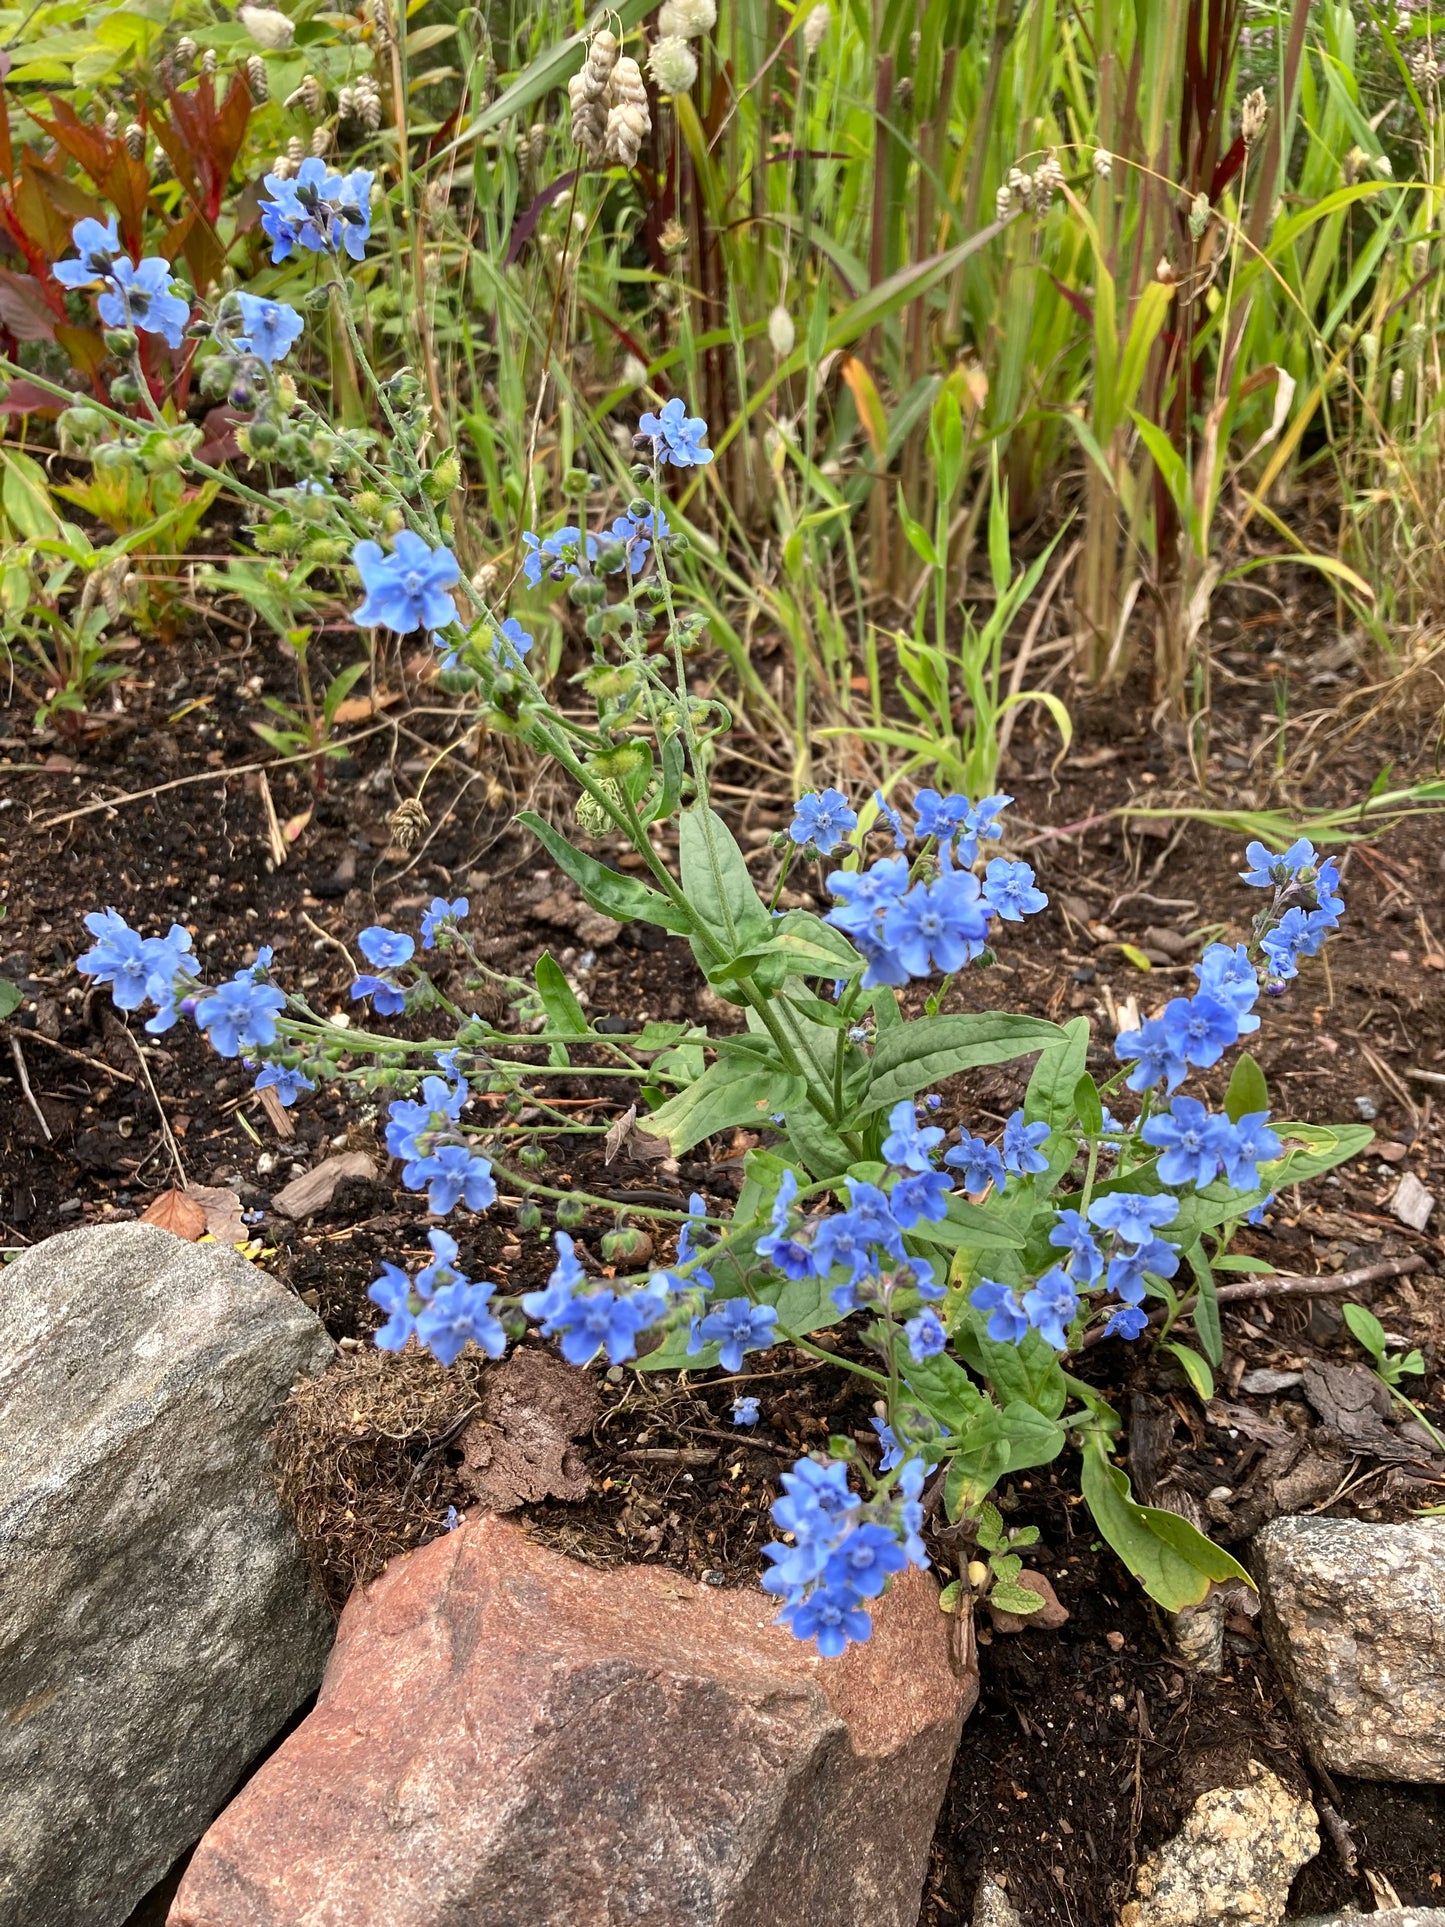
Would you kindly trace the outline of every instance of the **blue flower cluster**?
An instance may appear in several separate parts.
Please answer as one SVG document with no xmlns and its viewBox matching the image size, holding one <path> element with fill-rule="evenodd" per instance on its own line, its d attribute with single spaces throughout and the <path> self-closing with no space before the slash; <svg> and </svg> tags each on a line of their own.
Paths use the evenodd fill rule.
<svg viewBox="0 0 1445 1927">
<path fill-rule="evenodd" d="M 1178 1215 L 1178 1201 L 1172 1195 L 1113 1191 L 1093 1200 L 1086 1216 L 1073 1209 L 1060 1210 L 1049 1234 L 1049 1243 L 1066 1254 L 1062 1262 L 1050 1268 L 1023 1292 L 987 1278 L 970 1293 L 970 1304 L 987 1317 L 987 1333 L 995 1342 L 1018 1344 L 1032 1328 L 1059 1351 L 1067 1351 L 1069 1329 L 1080 1312 L 1082 1295 L 1102 1284 L 1122 1301 L 1105 1326 L 1106 1334 L 1135 1339 L 1148 1325 L 1142 1306 L 1146 1275 L 1168 1280 L 1178 1270 L 1179 1248 L 1155 1234 Z M 1098 1241 L 1100 1231 L 1111 1236 L 1107 1250 Z"/>
<path fill-rule="evenodd" d="M 575 1253 L 574 1242 L 566 1232 L 554 1233 L 558 1260 L 544 1289 L 523 1295 L 521 1307 L 538 1324 L 543 1337 L 559 1337 L 562 1354 L 572 1364 L 582 1366 L 604 1351 L 610 1364 L 620 1364 L 635 1356 L 638 1334 L 661 1323 L 673 1311 L 673 1287 L 681 1283 L 670 1273 L 658 1273 L 643 1289 L 619 1293 L 604 1285 L 582 1290 L 591 1283 Z"/>
<path fill-rule="evenodd" d="M 570 524 L 541 539 L 532 531 L 524 531 L 524 579 L 531 586 L 538 586 L 544 574 L 555 580 L 593 573 L 592 564 L 601 564 L 603 573 L 640 574 L 654 541 L 668 544 L 674 535 L 664 515 L 655 510 L 639 516 L 620 514 L 608 528 L 592 534 Z"/>
<path fill-rule="evenodd" d="M 500 1358 L 506 1349 L 506 1333 L 488 1304 L 496 1288 L 489 1282 L 473 1282 L 455 1267 L 459 1247 L 447 1233 L 436 1228 L 427 1233 L 434 1259 L 412 1277 L 392 1263 L 383 1263 L 381 1276 L 372 1283 L 367 1296 L 389 1315 L 374 1339 L 379 1348 L 400 1352 L 414 1336 L 446 1367 L 453 1363 L 468 1341 L 477 1343 L 491 1358 Z"/>
<path fill-rule="evenodd" d="M 471 1211 L 485 1211 L 496 1201 L 497 1194 L 490 1161 L 470 1146 L 460 1128 L 460 1117 L 471 1092 L 463 1080 L 453 1084 L 442 1077 L 426 1076 L 419 1099 L 397 1099 L 389 1105 L 385 1139 L 389 1154 L 403 1162 L 403 1183 L 411 1190 L 426 1190 L 431 1211 L 444 1216 L 461 1202 Z"/>
<path fill-rule="evenodd" d="M 1244 945 L 1209 944 L 1194 971 L 1200 987 L 1192 997 L 1173 997 L 1159 1016 L 1146 1019 L 1138 1028 L 1120 1032 L 1115 1041 L 1115 1056 L 1133 1066 L 1125 1082 L 1135 1091 L 1147 1090 L 1163 1080 L 1171 1093 L 1183 1081 L 1190 1067 L 1207 1068 L 1217 1063 L 1226 1049 L 1259 1028 L 1260 1020 L 1252 1008 L 1259 991 L 1258 977 Z"/>
<path fill-rule="evenodd" d="M 362 627 L 383 627 L 406 635 L 420 628 L 439 630 L 457 621 L 456 605 L 447 591 L 460 580 L 460 566 L 449 547 L 431 548 L 418 534 L 404 529 L 394 536 L 392 553 L 387 556 L 375 541 L 363 540 L 356 544 L 351 555 L 367 594 L 352 618 Z"/>
<path fill-rule="evenodd" d="M 886 1493 L 865 1504 L 849 1487 L 846 1464 L 803 1457 L 781 1479 L 783 1494 L 772 1506 L 772 1519 L 786 1538 L 763 1548 L 770 1567 L 762 1580 L 763 1589 L 784 1601 L 779 1617 L 800 1640 L 813 1640 L 824 1657 L 838 1657 L 850 1642 L 866 1641 L 873 1627 L 866 1603 L 882 1594 L 891 1576 L 911 1563 L 926 1570 L 929 1560 L 922 1540 L 924 1464 L 918 1457 L 906 1461 L 897 1472 L 897 1500 Z"/>
<path fill-rule="evenodd" d="M 1257 924 L 1259 947 L 1269 966 L 1269 987 L 1276 988 L 1297 974 L 1299 958 L 1315 955 L 1339 924 L 1345 905 L 1338 891 L 1339 871 L 1333 860 L 1321 860 L 1307 839 L 1299 839 L 1281 854 L 1270 853 L 1259 841 L 1248 844 L 1245 856 L 1249 867 L 1239 874 L 1249 886 L 1274 890 L 1274 901 Z"/>
<path fill-rule="evenodd" d="M 674 397 L 668 401 L 658 413 L 645 412 L 640 419 L 636 443 L 650 447 L 655 462 L 660 466 L 692 467 L 710 464 L 714 458 L 714 452 L 702 445 L 709 431 L 705 420 L 688 416 L 682 399 Z"/>
<path fill-rule="evenodd" d="M 81 219 L 71 232 L 79 259 L 56 262 L 53 272 L 62 285 L 73 290 L 101 287 L 96 310 L 107 327 L 159 334 L 173 350 L 181 346 L 190 314 L 190 303 L 171 292 L 176 282 L 170 263 L 162 257 L 148 257 L 136 264 L 120 247 L 116 216 L 104 224 L 92 218 Z"/>
<path fill-rule="evenodd" d="M 111 987 L 115 1007 L 128 1012 L 152 1004 L 155 1012 L 144 1028 L 153 1035 L 167 1030 L 177 1022 L 177 991 L 199 975 L 190 933 L 175 923 L 165 937 L 142 938 L 114 908 L 86 914 L 83 924 L 97 942 L 76 961 L 80 971 Z"/>
<path fill-rule="evenodd" d="M 1146 1119 L 1141 1134 L 1145 1142 L 1162 1150 L 1157 1169 L 1164 1184 L 1206 1186 L 1222 1171 L 1231 1187 L 1241 1190 L 1254 1189 L 1259 1182 L 1257 1164 L 1279 1157 L 1283 1148 L 1279 1138 L 1268 1126 L 1269 1112 L 1264 1110 L 1242 1116 L 1236 1123 L 1223 1114 L 1211 1114 L 1198 1099 L 1176 1095 L 1168 1111 Z"/>
<path fill-rule="evenodd" d="M 1013 923 L 1048 906 L 1030 865 L 997 857 L 987 863 L 982 883 L 972 870 L 981 843 L 1001 836 L 998 815 L 1012 799 L 996 794 L 977 803 L 925 789 L 916 797 L 916 821 L 910 833 L 900 813 L 875 794 L 879 822 L 892 833 L 896 853 L 875 860 L 867 869 L 832 871 L 826 882 L 836 902 L 824 919 L 844 932 L 866 961 L 861 987 L 899 986 L 936 972 L 955 973 L 982 954 L 994 916 Z M 806 792 L 798 801 L 787 833 L 793 843 L 829 855 L 856 829 L 858 818 L 841 791 Z M 919 876 L 903 854 L 911 836 L 925 846 L 936 846 L 940 868 L 931 881 Z"/>
<path fill-rule="evenodd" d="M 361 261 L 371 230 L 370 194 L 373 172 L 358 167 L 343 177 L 330 172 L 322 159 L 310 157 L 302 161 L 294 179 L 268 174 L 263 182 L 272 199 L 259 203 L 263 230 L 273 244 L 272 263 L 286 259 L 297 247 L 314 252 L 337 253 L 343 249 L 353 260 Z"/>
</svg>

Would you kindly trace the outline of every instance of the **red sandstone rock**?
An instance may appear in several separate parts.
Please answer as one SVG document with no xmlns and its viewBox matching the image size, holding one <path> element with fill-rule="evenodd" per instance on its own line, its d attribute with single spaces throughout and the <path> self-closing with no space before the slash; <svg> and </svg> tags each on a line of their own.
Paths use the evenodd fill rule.
<svg viewBox="0 0 1445 1927">
<path fill-rule="evenodd" d="M 978 1693 L 968 1628 L 938 1611 L 933 1581 L 909 1570 L 876 1606 L 874 1638 L 835 1661 L 823 1660 L 772 1623 L 773 1604 L 762 1592 L 711 1590 L 654 1566 L 595 1571 L 542 1548 L 513 1524 L 483 1516 L 401 1560 L 348 1604 L 316 1707 L 202 1839 L 169 1915 L 169 1927 L 704 1927 L 914 1927 L 932 1832 L 963 1723 Z"/>
</svg>

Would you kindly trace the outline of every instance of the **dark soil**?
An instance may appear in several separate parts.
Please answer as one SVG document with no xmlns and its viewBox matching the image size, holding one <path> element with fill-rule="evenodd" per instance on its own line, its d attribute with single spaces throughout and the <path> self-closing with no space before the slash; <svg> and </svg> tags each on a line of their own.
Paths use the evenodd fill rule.
<svg viewBox="0 0 1445 1927">
<path fill-rule="evenodd" d="M 185 921 L 207 966 L 227 974 L 270 942 L 280 972 L 326 1009 L 343 1010 L 356 929 L 379 918 L 409 924 L 434 893 L 466 894 L 489 961 L 521 972 L 550 947 L 597 1016 L 717 1019 L 682 945 L 644 929 L 599 946 L 554 921 L 559 878 L 509 825 L 520 785 L 495 744 L 441 765 L 422 797 L 435 826 L 411 853 L 396 846 L 387 820 L 449 740 L 444 718 L 396 702 L 363 721 L 318 793 L 305 766 L 265 771 L 278 821 L 298 826 L 278 868 L 256 764 L 270 757 L 250 731 L 260 689 L 289 696 L 288 667 L 257 640 L 228 631 L 137 651 L 120 712 L 68 740 L 35 738 L 18 706 L 0 743 L 0 967 L 26 994 L 0 1041 L 0 1243 L 17 1250 L 72 1225 L 136 1216 L 176 1178 L 129 1028 L 73 974 L 84 911 L 110 903 L 147 929 Z M 1011 1521 L 1041 1528 L 1036 1561 L 1073 1615 L 1061 1632 L 984 1636 L 981 1702 L 967 1729 L 935 1845 L 922 1923 L 967 1921 L 979 1872 L 1001 1873 L 1031 1926 L 1106 1927 L 1141 1857 L 1176 1828 L 1195 1796 L 1257 1760 L 1337 1806 L 1353 1830 L 1360 1870 L 1349 1880 L 1327 1847 L 1296 1884 L 1296 1903 L 1316 1909 L 1369 1898 L 1366 1870 L 1389 1880 L 1405 1904 L 1441 1903 L 1445 1818 L 1439 1789 L 1322 1783 L 1310 1770 L 1269 1659 L 1246 1620 L 1229 1631 L 1222 1677 L 1186 1672 L 1148 1602 L 1093 1537 L 1064 1463 L 1004 1490 Z M 1429 1363 L 1420 1402 L 1444 1424 L 1441 1207 L 1422 1234 L 1397 1223 L 1388 1205 L 1404 1172 L 1445 1198 L 1445 878 L 1438 827 L 1426 821 L 1351 850 L 1344 862 L 1348 920 L 1326 957 L 1268 1009 L 1255 1047 L 1282 1113 L 1311 1122 L 1372 1117 L 1380 1143 L 1351 1167 L 1288 1196 L 1248 1247 L 1293 1272 L 1334 1271 L 1418 1255 L 1424 1270 L 1354 1292 Z M 1126 702 L 1080 707 L 1075 754 L 1055 782 L 1047 744 L 1015 739 L 1003 783 L 1016 798 L 1010 846 L 1035 864 L 1052 908 L 1002 941 L 998 966 L 955 984 L 948 1006 L 1091 1015 L 1103 1040 L 1131 995 L 1146 1008 L 1181 984 L 1206 929 L 1243 926 L 1247 893 L 1234 883 L 1245 837 L 1173 820 L 1129 824 L 1107 814 L 1118 802 L 1197 796 L 1183 751 Z M 655 1559 L 716 1584 L 753 1584 L 779 1470 L 835 1431 L 868 1437 L 869 1399 L 848 1372 L 779 1346 L 737 1379 L 607 1374 L 602 1417 L 585 1443 L 594 1496 L 530 1510 L 535 1530 L 582 1559 Z M 425 1248 L 425 1201 L 403 1190 L 380 1152 L 376 1118 L 322 1092 L 290 1113 L 294 1136 L 279 1139 L 239 1066 L 217 1060 L 185 1025 L 146 1043 L 146 1060 L 190 1181 L 232 1187 L 253 1219 L 261 1263 L 308 1300 L 356 1361 L 379 1319 L 365 1293 L 383 1258 L 407 1263 Z M 1083 1367 L 1121 1406 L 1152 1415 L 1133 1441 L 1135 1487 L 1194 1509 L 1227 1542 L 1232 1495 L 1253 1502 L 1272 1436 L 1302 1434 L 1304 1462 L 1328 1462 L 1331 1441 L 1298 1393 L 1256 1398 L 1238 1389 L 1244 1370 L 1356 1358 L 1333 1299 L 1277 1298 L 1227 1308 L 1219 1399 L 1203 1409 L 1170 1361 L 1109 1344 Z M 312 1465 L 315 1558 L 335 1598 L 469 1503 L 455 1431 L 479 1369 L 459 1367 L 446 1397 Z M 1276 686 L 1293 676 L 1286 714 L 1358 693 L 1358 676 L 1329 653 L 1283 661 L 1270 626 L 1255 626 L 1221 652 L 1207 767 L 1218 804 L 1254 808 L 1274 799 Z M 639 1203 L 736 1196 L 744 1137 L 675 1168 L 553 1142 L 545 1182 Z M 1317 733 L 1295 806 L 1357 801 L 1389 757 L 1405 772 L 1422 731 L 1408 713 L 1377 715 L 1366 739 L 1346 736 L 1343 710 Z M 1445 1500 L 1438 1463 L 1402 1469 L 1347 1452 L 1344 1472 L 1310 1506 L 1390 1519 Z M 268 1208 L 284 1181 L 340 1147 L 376 1153 L 378 1180 L 344 1185 L 328 1209 L 297 1225 Z M 503 1208 L 464 1227 L 469 1270 L 517 1285 L 543 1276 L 551 1259 Z M 767 833 L 785 820 L 786 784 L 745 763 L 723 769 L 719 795 L 764 871 Z M 947 1088 L 945 1117 L 995 1128 L 1017 1101 L 1023 1078 L 1006 1066 Z M 597 1101 L 582 1075 L 569 1088 L 580 1116 L 607 1122 L 628 1096 Z M 728 1409 L 739 1388 L 762 1399 L 756 1435 L 734 1434 Z M 383 666 L 392 691 L 419 696 L 397 661 Z M 595 1213 L 578 1235 L 593 1242 L 612 1220 Z M 1154 958 L 1147 975 L 1120 945 Z"/>
</svg>

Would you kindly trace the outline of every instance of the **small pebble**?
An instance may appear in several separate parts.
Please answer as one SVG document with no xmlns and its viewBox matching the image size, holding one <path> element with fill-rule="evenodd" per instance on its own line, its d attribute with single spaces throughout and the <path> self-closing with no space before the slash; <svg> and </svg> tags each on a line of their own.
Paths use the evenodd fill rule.
<svg viewBox="0 0 1445 1927">
<path fill-rule="evenodd" d="M 1298 1372 L 1282 1371 L 1265 1368 L 1255 1368 L 1243 1374 L 1240 1381 L 1240 1390 L 1255 1396 L 1269 1396 L 1298 1387 L 1302 1380 L 1302 1374 Z"/>
<path fill-rule="evenodd" d="M 1224 1503 L 1232 1499 L 1234 1495 L 1233 1488 L 1226 1485 L 1220 1485 L 1211 1489 L 1206 1496 L 1208 1500 Z"/>
<path fill-rule="evenodd" d="M 1373 1099 L 1365 1095 L 1355 1097 L 1354 1104 L 1357 1114 L 1361 1120 L 1368 1122 L 1375 1120 L 1378 1115 L 1377 1107 Z"/>
<path fill-rule="evenodd" d="M 1125 1643 L 1124 1635 L 1117 1631 L 1110 1631 L 1105 1636 L 1106 1643 L 1110 1650 L 1117 1653 L 1123 1650 Z"/>
</svg>

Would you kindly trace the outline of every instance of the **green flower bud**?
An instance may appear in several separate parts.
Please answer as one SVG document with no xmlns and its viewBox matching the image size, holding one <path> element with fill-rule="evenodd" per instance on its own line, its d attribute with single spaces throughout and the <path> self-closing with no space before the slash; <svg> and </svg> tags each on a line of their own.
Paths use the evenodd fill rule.
<svg viewBox="0 0 1445 1927">
<path fill-rule="evenodd" d="M 595 754 L 590 760 L 589 767 L 592 773 L 610 786 L 614 786 L 623 779 L 647 769 L 651 763 L 651 754 L 644 744 L 629 742 Z"/>
<path fill-rule="evenodd" d="M 405 526 L 405 514 L 399 507 L 394 507 L 386 511 L 382 519 L 385 531 L 390 535 L 394 535 L 400 532 Z"/>
<path fill-rule="evenodd" d="M 324 565 L 335 565 L 345 560 L 349 554 L 352 546 L 348 540 L 332 536 L 317 536 L 305 541 L 304 552 L 307 559 Z"/>
<path fill-rule="evenodd" d="M 142 392 L 140 384 L 135 378 L 129 375 L 120 375 L 112 382 L 110 391 L 112 401 L 123 408 L 139 404 Z"/>
<path fill-rule="evenodd" d="M 358 493 L 354 499 L 354 507 L 367 521 L 379 521 L 384 511 L 383 499 L 375 490 L 367 489 Z"/>
<path fill-rule="evenodd" d="M 584 631 L 589 640 L 595 642 L 600 641 L 606 630 L 606 616 L 603 610 L 593 610 L 586 618 L 583 625 Z"/>
<path fill-rule="evenodd" d="M 535 1144 L 527 1144 L 518 1153 L 518 1161 L 525 1169 L 539 1171 L 546 1168 L 549 1159 L 544 1148 Z"/>
<path fill-rule="evenodd" d="M 249 374 L 243 372 L 237 375 L 231 384 L 228 394 L 230 405 L 239 410 L 249 410 L 254 407 L 257 399 L 257 392 L 255 384 Z"/>
<path fill-rule="evenodd" d="M 455 453 L 449 451 L 436 465 L 426 478 L 426 491 L 432 500 L 441 501 L 450 496 L 460 484 L 462 473 L 460 462 Z"/>
<path fill-rule="evenodd" d="M 652 505 L 644 498 L 638 497 L 631 500 L 627 505 L 626 514 L 633 521 L 645 520 L 652 511 Z"/>
<path fill-rule="evenodd" d="M 600 605 L 606 598 L 606 585 L 595 577 L 587 576 L 579 576 L 571 580 L 568 591 L 569 600 L 576 606 L 590 608 Z"/>
<path fill-rule="evenodd" d="M 584 469 L 573 466 L 564 473 L 561 486 L 565 493 L 573 495 L 584 495 L 590 491 L 594 483 L 594 478 Z"/>
<path fill-rule="evenodd" d="M 560 1200 L 557 1206 L 555 1215 L 558 1226 L 569 1230 L 577 1228 L 584 1224 L 587 1214 L 587 1206 L 583 1200 L 572 1198 Z"/>
<path fill-rule="evenodd" d="M 646 1231 L 634 1226 L 622 1226 L 604 1234 L 600 1241 L 600 1252 L 605 1262 L 640 1266 L 650 1261 L 653 1250 L 653 1241 Z"/>
<path fill-rule="evenodd" d="M 274 423 L 266 420 L 256 420 L 245 430 L 239 431 L 236 437 L 239 443 L 245 435 L 245 441 L 242 445 L 254 453 L 263 453 L 276 449 L 281 439 L 280 432 Z"/>
<path fill-rule="evenodd" d="M 541 1230 L 543 1223 L 543 1213 L 535 1201 L 529 1199 L 522 1202 L 516 1209 L 516 1222 L 519 1229 L 528 1232 L 535 1232 Z"/>
<path fill-rule="evenodd" d="M 59 416 L 58 425 L 63 441 L 73 447 L 84 449 L 96 441 L 105 431 L 105 418 L 95 409 L 82 404 L 67 409 Z"/>
<path fill-rule="evenodd" d="M 608 574 L 618 572 L 626 565 L 627 557 L 626 547 L 622 542 L 606 541 L 600 544 L 596 565 L 601 573 Z"/>
<path fill-rule="evenodd" d="M 125 359 L 135 354 L 138 347 L 138 337 L 134 330 L 126 328 L 105 329 L 103 336 L 104 345 L 108 353 L 120 359 Z"/>
</svg>

